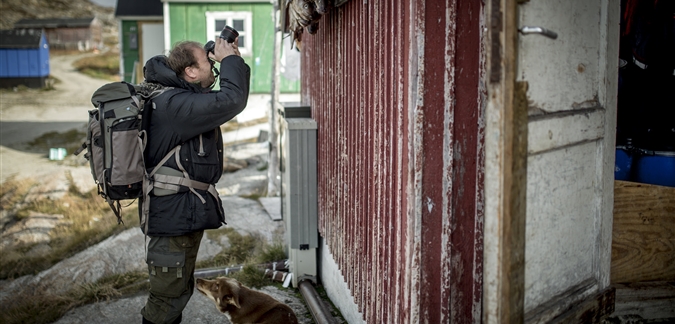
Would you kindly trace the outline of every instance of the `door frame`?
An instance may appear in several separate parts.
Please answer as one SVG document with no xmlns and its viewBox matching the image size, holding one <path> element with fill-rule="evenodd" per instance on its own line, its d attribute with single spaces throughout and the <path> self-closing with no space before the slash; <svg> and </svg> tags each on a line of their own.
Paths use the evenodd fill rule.
<svg viewBox="0 0 675 324">
<path fill-rule="evenodd" d="M 150 57 L 146 58 L 144 56 L 144 43 L 146 35 L 144 35 L 143 30 L 143 25 L 150 24 L 157 24 L 162 26 L 162 31 L 164 31 L 163 26 L 163 20 L 154 20 L 142 21 L 137 21 L 138 45 L 138 64 L 135 65 L 136 70 L 137 82 L 143 81 L 143 68 L 146 62 Z M 164 44 L 165 49 L 167 44 Z"/>
<path fill-rule="evenodd" d="M 517 90 L 516 76 L 517 40 L 517 0 L 489 0 L 487 4 L 486 17 L 488 30 L 486 34 L 486 83 L 488 92 L 485 116 L 486 123 L 485 150 L 485 199 L 483 297 L 483 323 L 522 323 L 524 319 L 524 274 L 527 167 L 527 102 L 518 101 L 524 93 Z"/>
</svg>

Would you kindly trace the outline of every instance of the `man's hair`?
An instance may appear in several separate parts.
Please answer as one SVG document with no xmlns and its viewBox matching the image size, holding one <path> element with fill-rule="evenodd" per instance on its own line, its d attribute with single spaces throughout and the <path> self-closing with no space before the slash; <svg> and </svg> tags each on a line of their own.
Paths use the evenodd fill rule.
<svg viewBox="0 0 675 324">
<path fill-rule="evenodd" d="M 197 66 L 198 62 L 193 52 L 195 48 L 202 48 L 202 45 L 200 43 L 193 41 L 183 41 L 176 44 L 170 52 L 168 56 L 166 61 L 169 66 L 179 77 L 183 77 L 185 72 L 185 68 L 192 66 Z"/>
</svg>

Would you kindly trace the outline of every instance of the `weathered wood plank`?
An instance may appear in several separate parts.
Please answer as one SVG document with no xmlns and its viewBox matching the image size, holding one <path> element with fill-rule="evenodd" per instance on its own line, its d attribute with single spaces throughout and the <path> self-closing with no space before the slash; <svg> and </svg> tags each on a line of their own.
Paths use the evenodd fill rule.
<svg viewBox="0 0 675 324">
<path fill-rule="evenodd" d="M 614 311 L 615 303 L 615 287 L 610 287 L 598 293 L 592 298 L 588 299 L 583 303 L 563 314 L 551 323 L 558 323 L 556 324 L 567 323 L 599 323 Z"/>
<path fill-rule="evenodd" d="M 620 181 L 615 181 L 614 216 L 612 243 L 611 283 L 622 283 L 646 281 L 675 281 L 675 188 Z"/>
<path fill-rule="evenodd" d="M 576 286 L 564 293 L 552 299 L 526 314 L 525 323 L 529 324 L 546 323 L 599 323 L 605 318 L 614 312 L 615 298 L 615 288 L 611 286 L 601 291 L 597 291 L 597 286 L 591 279 Z"/>
<path fill-rule="evenodd" d="M 616 289 L 615 312 L 611 315 L 614 317 L 625 315 L 635 315 L 639 316 L 643 319 L 675 319 L 675 283 L 671 282 L 640 282 L 642 283 L 620 284 L 614 285 Z"/>
<path fill-rule="evenodd" d="M 592 141 L 602 138 L 605 134 L 605 115 L 606 111 L 603 109 L 595 108 L 579 111 L 545 115 L 542 116 L 530 117 L 530 126 L 528 136 L 528 154 L 535 154 L 580 143 Z"/>
</svg>

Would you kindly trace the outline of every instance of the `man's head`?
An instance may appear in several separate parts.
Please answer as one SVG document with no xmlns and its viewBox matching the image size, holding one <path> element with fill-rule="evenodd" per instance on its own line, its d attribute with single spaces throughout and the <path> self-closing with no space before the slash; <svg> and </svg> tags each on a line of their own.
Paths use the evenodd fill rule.
<svg viewBox="0 0 675 324">
<path fill-rule="evenodd" d="M 206 52 L 200 43 L 192 41 L 186 41 L 176 44 L 167 57 L 167 63 L 172 70 L 181 78 L 190 83 L 197 84 L 203 88 L 208 88 L 214 83 L 215 79 L 211 64 Z"/>
</svg>

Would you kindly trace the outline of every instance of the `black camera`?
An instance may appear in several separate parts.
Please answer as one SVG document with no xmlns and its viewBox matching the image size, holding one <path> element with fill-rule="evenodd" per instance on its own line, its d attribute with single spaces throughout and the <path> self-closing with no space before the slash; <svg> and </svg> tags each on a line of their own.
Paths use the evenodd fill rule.
<svg viewBox="0 0 675 324">
<path fill-rule="evenodd" d="M 233 43 L 235 40 L 239 35 L 237 31 L 233 28 L 229 26 L 226 25 L 221 32 L 219 36 L 220 38 L 225 40 L 229 43 Z"/>
<path fill-rule="evenodd" d="M 239 35 L 237 31 L 233 28 L 229 26 L 226 25 L 221 32 L 219 36 L 220 38 L 225 40 L 229 43 L 233 43 L 235 40 Z M 213 53 L 215 46 L 215 42 L 213 41 L 209 41 L 205 44 L 204 48 L 207 53 Z"/>
</svg>

